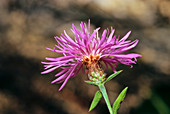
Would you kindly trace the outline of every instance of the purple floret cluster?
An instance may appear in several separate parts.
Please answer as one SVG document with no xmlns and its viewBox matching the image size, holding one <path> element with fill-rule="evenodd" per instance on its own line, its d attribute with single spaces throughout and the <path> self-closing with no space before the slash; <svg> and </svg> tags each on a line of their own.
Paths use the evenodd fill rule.
<svg viewBox="0 0 170 114">
<path fill-rule="evenodd" d="M 42 62 L 43 65 L 44 63 L 44 71 L 40 74 L 45 74 L 53 71 L 59 68 L 63 69 L 55 75 L 56 79 L 50 83 L 62 83 L 61 88 L 60 86 L 59 91 L 63 88 L 69 79 L 74 77 L 78 74 L 81 69 L 83 70 L 83 65 L 85 65 L 88 69 L 87 64 L 84 64 L 85 62 L 87 63 L 87 58 L 91 59 L 94 59 L 90 57 L 97 57 L 97 63 L 99 62 L 103 62 L 106 66 L 106 68 L 111 67 L 114 72 L 116 72 L 116 68 L 118 63 L 123 63 L 121 64 L 130 65 L 132 68 L 132 64 L 136 64 L 137 59 L 135 58 L 140 57 L 141 57 L 141 55 L 133 53 L 127 54 L 123 54 L 123 52 L 125 52 L 133 48 L 137 45 L 138 41 L 139 40 L 130 41 L 132 40 L 127 40 L 131 32 L 130 30 L 124 37 L 120 39 L 115 34 L 114 36 L 115 28 L 114 30 L 111 26 L 111 31 L 109 34 L 109 29 L 104 30 L 101 36 L 102 37 L 99 37 L 99 33 L 100 27 L 96 29 L 91 33 L 89 32 L 91 31 L 90 24 L 90 19 L 87 26 L 85 23 L 81 22 L 80 26 L 81 28 L 82 29 L 77 29 L 72 23 L 72 28 L 71 30 L 75 36 L 76 37 L 72 38 L 64 31 L 64 33 L 60 37 L 56 36 L 55 39 L 57 43 L 53 49 L 47 48 L 48 50 L 53 51 L 57 53 L 62 53 L 63 55 L 62 57 L 52 58 L 45 57 L 48 62 Z M 94 64 L 93 63 L 89 61 L 88 65 Z"/>
</svg>

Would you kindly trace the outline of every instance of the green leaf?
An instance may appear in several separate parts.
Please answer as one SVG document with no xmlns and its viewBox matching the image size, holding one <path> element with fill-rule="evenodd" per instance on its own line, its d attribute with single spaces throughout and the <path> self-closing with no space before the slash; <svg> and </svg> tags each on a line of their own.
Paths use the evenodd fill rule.
<svg viewBox="0 0 170 114">
<path fill-rule="evenodd" d="M 121 70 L 109 76 L 103 83 L 104 84 L 112 79 L 124 70 Z"/>
<path fill-rule="evenodd" d="M 128 87 L 126 87 L 119 95 L 114 103 L 112 107 L 113 111 L 113 114 L 117 114 L 118 108 L 119 110 L 120 105 L 124 99 L 125 98 Z"/>
<path fill-rule="evenodd" d="M 98 85 L 94 82 L 88 81 L 85 81 L 86 83 L 94 85 Z"/>
<path fill-rule="evenodd" d="M 90 107 L 89 112 L 96 107 L 96 106 L 99 102 L 102 97 L 102 93 L 99 91 L 96 92 Z"/>
</svg>

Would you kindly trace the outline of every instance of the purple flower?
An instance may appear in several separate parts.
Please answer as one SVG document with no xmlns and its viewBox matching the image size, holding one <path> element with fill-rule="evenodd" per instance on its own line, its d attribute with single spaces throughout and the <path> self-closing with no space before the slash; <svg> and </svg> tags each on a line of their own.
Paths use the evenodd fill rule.
<svg viewBox="0 0 170 114">
<path fill-rule="evenodd" d="M 64 33 L 60 37 L 56 36 L 55 38 L 57 42 L 57 43 L 53 49 L 47 48 L 48 50 L 53 51 L 57 53 L 62 53 L 63 55 L 62 57 L 54 58 L 45 58 L 50 62 L 43 62 L 45 71 L 41 72 L 41 74 L 45 74 L 53 71 L 59 68 L 63 69 L 58 73 L 55 75 L 56 79 L 50 83 L 63 83 L 59 90 L 60 91 L 65 85 L 69 79 L 70 78 L 75 77 L 82 68 L 83 73 L 84 72 L 83 67 L 83 65 L 85 65 L 87 72 L 94 64 L 98 64 L 103 61 L 105 64 L 107 69 L 109 65 L 115 73 L 116 71 L 117 63 L 121 63 L 126 65 L 130 65 L 132 68 L 132 63 L 136 64 L 137 59 L 135 58 L 139 57 L 143 57 L 141 55 L 132 53 L 130 54 L 120 54 L 122 53 L 129 50 L 133 48 L 137 45 L 138 41 L 138 40 L 133 41 L 127 40 L 126 42 L 126 40 L 129 36 L 131 32 L 130 30 L 123 38 L 119 40 L 114 33 L 115 30 L 111 27 L 111 32 L 109 35 L 109 30 L 104 30 L 100 38 L 98 34 L 100 27 L 94 30 L 92 34 L 90 32 L 90 19 L 87 27 L 85 23 L 81 22 L 80 26 L 81 30 L 76 28 L 73 23 L 71 31 L 75 34 L 75 38 L 70 38 L 64 30 Z M 54 48 L 56 47 L 57 49 Z"/>
</svg>

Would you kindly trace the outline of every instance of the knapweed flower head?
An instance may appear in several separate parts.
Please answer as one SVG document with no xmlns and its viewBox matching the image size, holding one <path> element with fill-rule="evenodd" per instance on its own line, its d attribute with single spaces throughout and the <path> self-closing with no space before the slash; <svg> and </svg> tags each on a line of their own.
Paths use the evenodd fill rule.
<svg viewBox="0 0 170 114">
<path fill-rule="evenodd" d="M 138 41 L 139 40 L 132 41 L 127 39 L 132 31 L 129 31 L 124 37 L 119 40 L 119 36 L 118 38 L 114 33 L 115 29 L 114 30 L 111 26 L 111 31 L 109 34 L 109 29 L 104 30 L 100 38 L 99 35 L 99 31 L 100 27 L 96 29 L 91 33 L 90 20 L 89 20 L 87 25 L 84 23 L 82 21 L 80 25 L 81 29 L 76 28 L 73 23 L 72 25 L 72 29 L 71 30 L 75 36 L 76 37 L 72 38 L 64 31 L 64 35 L 63 32 L 60 37 L 56 36 L 55 39 L 57 43 L 53 49 L 47 48 L 48 50 L 53 51 L 57 53 L 61 53 L 64 55 L 61 57 L 53 58 L 49 58 L 47 57 L 48 62 L 41 62 L 44 64 L 45 70 L 40 74 L 45 74 L 53 71 L 59 68 L 63 69 L 55 75 L 56 79 L 50 83 L 62 83 L 62 84 L 59 90 L 61 90 L 65 85 L 69 79 L 75 77 L 79 72 L 82 68 L 83 73 L 83 65 L 85 66 L 87 73 L 94 71 L 97 69 L 101 69 L 100 63 L 103 62 L 106 66 L 106 68 L 111 67 L 114 72 L 116 72 L 116 68 L 118 63 L 123 63 L 121 64 L 130 65 L 132 68 L 132 64 L 136 64 L 137 59 L 135 58 L 140 57 L 141 57 L 141 55 L 133 53 L 129 54 L 121 54 L 133 48 L 137 45 Z"/>
</svg>

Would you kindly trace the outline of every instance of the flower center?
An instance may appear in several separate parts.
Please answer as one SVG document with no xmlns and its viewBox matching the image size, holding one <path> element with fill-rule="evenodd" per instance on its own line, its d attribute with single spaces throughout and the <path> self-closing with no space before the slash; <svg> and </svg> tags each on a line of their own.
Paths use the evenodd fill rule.
<svg viewBox="0 0 170 114">
<path fill-rule="evenodd" d="M 87 73 L 88 73 L 88 77 L 90 81 L 97 83 L 100 83 L 105 80 L 105 77 L 106 75 L 103 71 L 100 65 L 100 61 L 98 60 L 100 60 L 100 56 L 98 55 L 94 55 L 90 54 L 90 56 L 83 56 L 83 60 L 82 61 L 83 65 L 85 65 Z"/>
<path fill-rule="evenodd" d="M 100 59 L 99 55 L 94 55 L 90 54 L 90 56 L 83 56 L 83 60 L 82 61 L 83 65 L 85 65 L 88 70 L 89 70 L 91 66 L 95 65 L 95 67 L 98 63 L 99 65 L 99 59 Z"/>
</svg>

